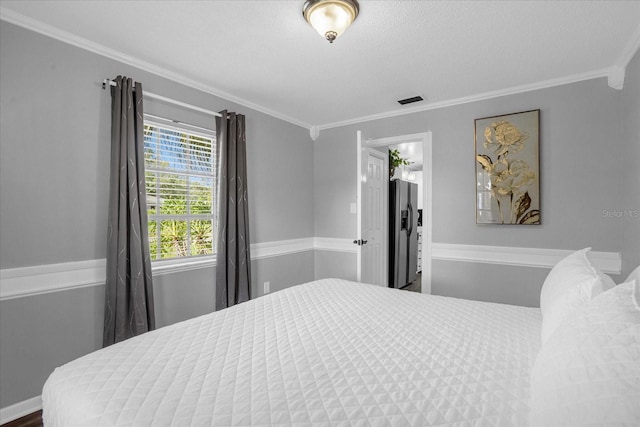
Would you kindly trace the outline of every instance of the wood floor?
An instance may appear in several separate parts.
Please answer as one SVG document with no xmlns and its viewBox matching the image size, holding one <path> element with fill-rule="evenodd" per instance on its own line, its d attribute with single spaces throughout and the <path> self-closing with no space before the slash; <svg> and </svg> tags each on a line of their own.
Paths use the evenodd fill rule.
<svg viewBox="0 0 640 427">
<path fill-rule="evenodd" d="M 2 425 L 1 427 L 43 427 L 42 416 L 42 411 L 37 411 L 37 412 L 30 414 L 10 422 Z"/>
<path fill-rule="evenodd" d="M 419 272 L 415 280 L 414 280 L 415 281 L 400 289 L 414 292 L 421 293 L 421 272 Z"/>
</svg>

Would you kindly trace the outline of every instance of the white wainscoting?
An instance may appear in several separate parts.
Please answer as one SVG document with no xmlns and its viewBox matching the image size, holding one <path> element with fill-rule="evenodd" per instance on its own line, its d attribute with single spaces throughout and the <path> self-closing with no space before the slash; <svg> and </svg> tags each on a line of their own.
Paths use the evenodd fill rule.
<svg viewBox="0 0 640 427">
<path fill-rule="evenodd" d="M 10 299 L 70 289 L 101 285 L 105 283 L 106 263 L 104 259 L 92 260 L 0 270 L 0 301 Z M 432 259 L 451 261 L 495 264 L 527 267 L 550 268 L 573 250 L 475 245 L 432 243 Z M 357 249 L 351 239 L 315 237 L 251 244 L 251 260 L 267 258 L 312 250 L 333 251 L 348 253 L 356 253 Z M 216 263 L 215 257 L 204 257 L 185 260 L 154 263 L 152 267 L 154 275 L 161 275 L 202 268 L 214 267 Z M 590 259 L 603 272 L 613 274 L 621 274 L 621 254 L 616 252 L 590 252 Z"/>
</svg>

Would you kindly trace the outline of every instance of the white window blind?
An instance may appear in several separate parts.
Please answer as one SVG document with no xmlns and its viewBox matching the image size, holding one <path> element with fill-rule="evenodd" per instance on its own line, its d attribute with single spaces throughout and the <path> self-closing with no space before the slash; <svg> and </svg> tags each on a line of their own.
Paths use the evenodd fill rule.
<svg viewBox="0 0 640 427">
<path fill-rule="evenodd" d="M 191 130 L 185 127 L 156 123 L 146 119 L 144 130 L 145 171 L 150 252 L 153 260 L 211 255 L 215 252 L 216 210 L 216 160 L 215 137 L 212 133 Z"/>
</svg>

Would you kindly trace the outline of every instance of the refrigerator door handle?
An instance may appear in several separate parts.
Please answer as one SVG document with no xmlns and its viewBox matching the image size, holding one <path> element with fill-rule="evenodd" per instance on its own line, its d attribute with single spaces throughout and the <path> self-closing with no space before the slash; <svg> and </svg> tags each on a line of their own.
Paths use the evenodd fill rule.
<svg viewBox="0 0 640 427">
<path fill-rule="evenodd" d="M 409 216 L 409 226 L 406 230 L 407 237 L 408 236 L 410 236 L 413 230 L 413 217 L 414 213 L 413 212 L 413 208 L 411 203 L 408 204 Z"/>
</svg>

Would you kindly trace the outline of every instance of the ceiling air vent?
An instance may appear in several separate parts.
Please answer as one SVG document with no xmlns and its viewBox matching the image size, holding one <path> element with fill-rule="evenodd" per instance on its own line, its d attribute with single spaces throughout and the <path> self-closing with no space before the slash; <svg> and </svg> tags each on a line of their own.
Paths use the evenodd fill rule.
<svg viewBox="0 0 640 427">
<path fill-rule="evenodd" d="M 399 104 L 404 105 L 416 102 L 423 101 L 423 98 L 420 96 L 415 96 L 413 97 L 400 100 L 397 101 Z"/>
</svg>

